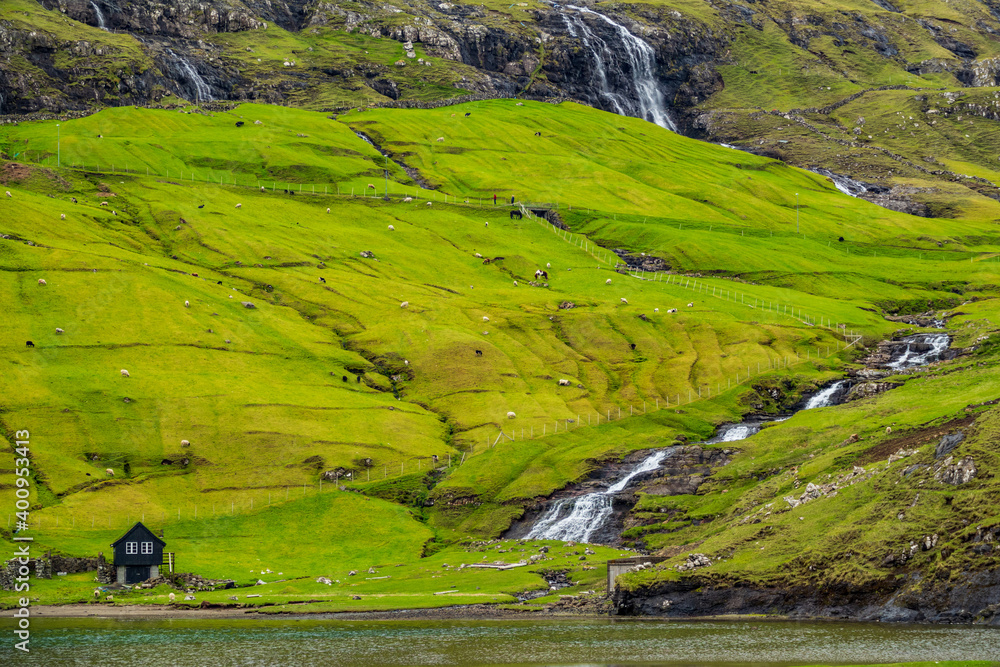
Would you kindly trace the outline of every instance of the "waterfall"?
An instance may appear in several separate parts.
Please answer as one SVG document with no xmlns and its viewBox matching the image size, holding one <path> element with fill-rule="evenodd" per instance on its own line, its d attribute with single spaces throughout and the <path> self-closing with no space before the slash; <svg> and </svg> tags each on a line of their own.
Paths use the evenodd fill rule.
<svg viewBox="0 0 1000 667">
<path fill-rule="evenodd" d="M 866 184 L 851 178 L 830 171 L 830 170 L 823 168 L 812 170 L 813 172 L 826 177 L 830 179 L 839 191 L 852 197 L 857 197 L 868 192 L 869 188 Z"/>
<path fill-rule="evenodd" d="M 616 113 L 623 115 L 635 115 L 672 131 L 677 131 L 664 103 L 665 94 L 655 76 L 655 52 L 649 44 L 634 35 L 621 25 L 604 15 L 584 7 L 565 5 L 573 13 L 560 14 L 570 36 L 580 40 L 594 63 L 597 84 L 603 97 L 608 100 Z M 621 64 L 620 69 L 631 73 L 631 90 L 626 94 L 612 89 L 607 78 L 607 64 Z M 609 25 L 614 31 L 618 41 L 611 46 L 593 30 L 584 19 L 583 14 L 589 14 Z"/>
<path fill-rule="evenodd" d="M 656 469 L 668 454 L 670 450 L 662 450 L 653 453 L 642 461 L 622 479 L 604 491 L 592 493 L 577 497 L 558 500 L 550 508 L 536 523 L 527 535 L 525 539 L 552 539 L 556 540 L 586 542 L 602 527 L 612 513 L 613 496 L 624 489 L 638 475 Z"/>
<path fill-rule="evenodd" d="M 89 4 L 93 7 L 96 17 L 98 24 L 98 26 L 101 30 L 108 31 L 108 30 L 105 18 L 98 5 L 92 0 Z"/>
<path fill-rule="evenodd" d="M 918 334 L 902 339 L 906 344 L 906 348 L 900 356 L 886 364 L 888 368 L 899 370 L 928 364 L 939 359 L 941 354 L 950 346 L 950 339 L 948 334 L 940 333 Z"/>
<path fill-rule="evenodd" d="M 834 404 L 834 398 L 841 390 L 846 382 L 842 380 L 834 383 L 817 393 L 809 399 L 803 409 L 810 409 L 826 407 Z"/>
<path fill-rule="evenodd" d="M 187 59 L 177 54 L 171 50 L 167 49 L 168 53 L 177 64 L 179 68 L 179 73 L 182 79 L 186 79 L 191 85 L 195 94 L 195 103 L 210 101 L 214 99 L 211 93 L 211 88 Z"/>
</svg>

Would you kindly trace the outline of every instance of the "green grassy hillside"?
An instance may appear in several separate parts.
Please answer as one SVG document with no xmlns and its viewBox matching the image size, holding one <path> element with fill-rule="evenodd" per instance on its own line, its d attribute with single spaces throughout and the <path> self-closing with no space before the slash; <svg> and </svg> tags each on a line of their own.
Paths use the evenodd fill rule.
<svg viewBox="0 0 1000 667">
<path fill-rule="evenodd" d="M 248 583 L 399 564 L 415 582 L 363 608 L 444 604 L 421 555 L 454 564 L 479 547 L 470 540 L 497 537 L 524 508 L 627 452 L 706 438 L 717 425 L 755 411 L 785 410 L 802 394 L 854 367 L 853 331 L 870 344 L 900 331 L 883 313 L 961 307 L 950 321 L 958 345 L 969 346 L 995 329 L 997 250 L 991 219 L 968 215 L 960 224 L 897 214 L 841 194 L 825 179 L 777 162 L 680 137 L 651 125 L 571 104 L 489 102 L 435 110 L 355 111 L 334 121 L 321 113 L 248 105 L 216 114 L 123 108 L 60 124 L 62 168 L 5 162 L 0 215 L 0 291 L 9 315 L 0 323 L 9 369 L 0 378 L 0 421 L 6 441 L 0 464 L 0 492 L 12 491 L 14 430 L 31 430 L 33 531 L 38 549 L 93 556 L 137 519 L 164 531 L 181 569 Z M 643 495 L 626 538 L 656 549 L 695 544 L 722 554 L 747 546 L 743 516 L 787 492 L 794 479 L 759 472 L 796 466 L 800 483 L 849 471 L 886 447 L 885 425 L 916 431 L 962 415 L 966 406 L 995 399 L 991 346 L 876 398 L 797 416 L 751 440 L 694 496 Z M 804 506 L 809 523 L 789 513 L 781 550 L 769 561 L 728 560 L 731 576 L 769 577 L 839 516 L 878 509 L 902 489 L 879 486 L 879 477 L 820 521 L 821 501 Z M 364 130 L 439 188 L 421 191 L 398 166 L 390 169 L 389 198 L 344 194 L 350 183 L 364 192 L 381 158 L 350 130 Z M 509 593 L 544 586 L 540 568 L 485 575 L 470 601 L 511 601 Z M 53 153 L 54 120 L 0 128 L 0 147 Z M 493 193 L 555 204 L 567 231 L 492 203 Z M 890 532 L 878 521 L 846 543 L 870 552 L 934 519 L 929 515 Z M 669 271 L 615 271 L 615 248 L 660 257 Z M 969 489 L 969 515 L 985 521 L 992 482 L 985 476 Z M 272 603 L 318 595 L 311 585 L 268 583 Z M 45 589 L 63 600 L 90 594 L 86 577 Z M 581 591 L 595 587 L 602 572 L 572 563 Z M 965 444 L 990 468 L 992 440 L 985 436 Z M 348 587 L 330 591 L 332 609 L 344 608 Z M 865 438 L 845 449 L 836 446 L 854 432 Z M 286 187 L 259 187 L 280 174 Z"/>
</svg>

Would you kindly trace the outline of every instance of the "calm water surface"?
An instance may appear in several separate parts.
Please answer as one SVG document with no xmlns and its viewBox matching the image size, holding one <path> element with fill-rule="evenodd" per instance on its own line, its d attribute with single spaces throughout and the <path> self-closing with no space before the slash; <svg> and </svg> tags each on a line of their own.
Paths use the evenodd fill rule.
<svg viewBox="0 0 1000 667">
<path fill-rule="evenodd" d="M 926 660 L 1000 660 L 1000 628 L 775 622 L 673 622 L 629 619 L 458 621 L 235 620 L 211 619 L 200 620 L 38 619 L 32 622 L 31 655 L 13 651 L 8 638 L 0 646 L 0 665 L 43 665 L 50 667 L 77 665 L 127 665 L 131 667 L 191 666 L 368 665 L 708 665 L 712 666 L 880 663 Z"/>
</svg>

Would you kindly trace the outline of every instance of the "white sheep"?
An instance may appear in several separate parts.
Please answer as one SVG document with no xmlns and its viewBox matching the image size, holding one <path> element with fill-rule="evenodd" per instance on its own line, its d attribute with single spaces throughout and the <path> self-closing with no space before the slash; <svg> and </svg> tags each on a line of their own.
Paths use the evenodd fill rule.
<svg viewBox="0 0 1000 667">
<path fill-rule="evenodd" d="M 442 137 L 440 137 L 435 140 L 438 142 L 443 142 L 444 140 L 444 138 Z"/>
<path fill-rule="evenodd" d="M 400 307 L 405 309 L 406 308 L 407 308 L 409 304 L 408 301 L 403 301 L 402 303 L 401 301 Z"/>
<path fill-rule="evenodd" d="M 130 376 L 129 372 L 125 369 L 121 369 L 121 375 L 124 377 L 130 377 Z"/>
<path fill-rule="evenodd" d="M 60 334 L 64 333 L 64 330 L 62 328 L 58 328 L 58 326 L 55 330 L 56 334 Z"/>
<path fill-rule="evenodd" d="M 235 206 L 236 209 L 241 209 L 242 205 L 241 203 L 237 203 Z"/>
<path fill-rule="evenodd" d="M 114 477 L 114 473 L 113 469 L 109 468 L 105 471 L 108 476 Z"/>
<path fill-rule="evenodd" d="M 38 279 L 38 283 L 40 286 L 44 286 L 48 284 L 47 283 L 45 279 Z"/>
<path fill-rule="evenodd" d="M 10 191 L 6 191 L 6 196 L 8 197 L 12 197 L 12 195 Z"/>
<path fill-rule="evenodd" d="M 376 186 L 373 184 L 369 183 L 368 185 L 367 183 L 367 188 L 376 189 Z"/>
<path fill-rule="evenodd" d="M 184 305 L 185 307 L 189 308 L 190 306 L 190 302 L 187 300 L 185 300 Z"/>
<path fill-rule="evenodd" d="M 694 306 L 693 302 L 687 304 L 687 307 L 692 307 Z"/>
<path fill-rule="evenodd" d="M 427 207 L 428 206 L 432 206 L 432 202 L 426 202 Z"/>
<path fill-rule="evenodd" d="M 478 252 L 473 255 L 477 258 L 482 258 L 482 255 Z"/>
<path fill-rule="evenodd" d="M 394 226 L 390 224 L 389 226 L 388 224 L 388 230 L 391 231 L 395 231 L 395 230 Z"/>
<path fill-rule="evenodd" d="M 626 298 L 623 297 L 619 300 L 624 304 L 628 304 L 628 302 Z"/>
<path fill-rule="evenodd" d="M 107 201 L 105 201 L 100 203 L 100 206 L 105 207 L 109 205 Z"/>
<path fill-rule="evenodd" d="M 412 202 L 413 198 L 408 196 L 409 197 L 405 197 L 403 201 L 406 203 L 411 202 Z"/>
<path fill-rule="evenodd" d="M 612 279 L 608 278 L 610 279 L 607 279 L 605 284 L 609 285 L 612 284 Z"/>
<path fill-rule="evenodd" d="M 328 215 L 331 211 L 332 210 L 328 207 L 327 206 L 326 212 Z"/>
<path fill-rule="evenodd" d="M 100 589 L 95 589 L 94 592 L 94 596 L 95 600 L 99 599 L 100 597 L 101 592 Z"/>
<path fill-rule="evenodd" d="M 546 263 L 546 268 L 551 268 L 551 263 L 546 262 L 548 263 Z"/>
<path fill-rule="evenodd" d="M 190 442 L 186 439 L 182 439 L 180 443 L 182 447 L 186 447 L 190 445 Z"/>
<path fill-rule="evenodd" d="M 172 603 L 175 601 L 175 595 L 172 591 L 168 596 L 169 602 Z"/>
<path fill-rule="evenodd" d="M 513 281 L 514 286 L 517 286 L 518 284 L 517 280 Z"/>
<path fill-rule="evenodd" d="M 886 435 L 888 435 L 892 433 L 892 431 L 891 426 L 887 426 L 885 430 Z"/>
<path fill-rule="evenodd" d="M 510 411 L 508 412 L 507 413 L 507 417 L 508 419 L 512 419 L 516 418 L 516 414 L 514 412 Z"/>
<path fill-rule="evenodd" d="M 261 186 L 260 189 L 261 192 L 266 192 L 266 188 L 263 186 Z"/>
<path fill-rule="evenodd" d="M 409 365 L 409 364 L 408 360 L 405 360 L 404 358 L 404 365 Z"/>
<path fill-rule="evenodd" d="M 483 316 L 482 318 L 484 322 L 488 322 L 490 321 L 488 316 Z"/>
<path fill-rule="evenodd" d="M 658 308 L 654 308 L 654 312 L 657 313 L 659 312 L 659 309 Z"/>
<path fill-rule="evenodd" d="M 559 379 L 558 381 L 558 385 L 561 386 L 570 386 L 571 384 L 570 380 L 564 379 Z"/>
<path fill-rule="evenodd" d="M 65 220 L 66 218 L 65 214 L 61 214 L 61 220 Z"/>
<path fill-rule="evenodd" d="M 678 312 L 676 308 L 672 308 L 667 311 L 669 313 L 676 313 Z"/>
</svg>

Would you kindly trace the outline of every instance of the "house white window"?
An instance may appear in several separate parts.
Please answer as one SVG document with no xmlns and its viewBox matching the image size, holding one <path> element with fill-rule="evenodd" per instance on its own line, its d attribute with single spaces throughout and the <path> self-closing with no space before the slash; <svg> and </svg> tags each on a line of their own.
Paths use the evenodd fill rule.
<svg viewBox="0 0 1000 667">
<path fill-rule="evenodd" d="M 153 554 L 153 542 L 142 542 L 141 547 L 141 554 Z"/>
<path fill-rule="evenodd" d="M 127 542 L 125 546 L 126 546 L 126 555 L 134 555 L 138 553 L 138 542 Z"/>
</svg>

